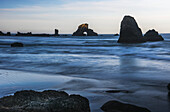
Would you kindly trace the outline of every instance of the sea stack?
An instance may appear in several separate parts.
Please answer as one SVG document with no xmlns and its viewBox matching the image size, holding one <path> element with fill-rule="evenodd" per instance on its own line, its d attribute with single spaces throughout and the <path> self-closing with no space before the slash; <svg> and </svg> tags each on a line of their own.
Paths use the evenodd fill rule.
<svg viewBox="0 0 170 112">
<path fill-rule="evenodd" d="M 54 33 L 55 36 L 59 36 L 59 30 L 57 29 L 55 29 L 55 35 Z"/>
<path fill-rule="evenodd" d="M 141 29 L 139 28 L 137 23 L 135 19 L 133 17 L 129 16 L 125 16 L 122 21 L 121 23 L 120 36 L 118 42 L 119 43 L 139 43 L 146 42 L 146 41 L 143 37 Z"/>
<path fill-rule="evenodd" d="M 144 38 L 148 41 L 163 41 L 164 40 L 162 36 L 161 35 L 160 36 L 158 32 L 153 29 L 151 30 L 150 30 L 147 32 L 146 33 L 144 36 Z"/>
<path fill-rule="evenodd" d="M 84 24 L 79 25 L 79 26 L 76 32 L 74 32 L 72 36 L 98 36 L 98 34 L 91 29 L 88 28 L 88 24 L 86 23 Z M 85 34 L 86 31 L 87 34 Z"/>
</svg>

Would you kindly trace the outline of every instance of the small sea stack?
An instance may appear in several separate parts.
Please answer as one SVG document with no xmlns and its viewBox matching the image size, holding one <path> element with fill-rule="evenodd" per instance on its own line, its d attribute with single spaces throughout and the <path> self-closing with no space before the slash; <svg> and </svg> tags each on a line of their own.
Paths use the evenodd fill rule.
<svg viewBox="0 0 170 112">
<path fill-rule="evenodd" d="M 119 36 L 119 34 L 117 33 L 115 34 L 113 35 L 115 36 Z"/>
<path fill-rule="evenodd" d="M 141 107 L 130 104 L 122 103 L 118 101 L 113 101 L 115 100 L 111 101 L 110 101 L 104 104 L 101 108 L 104 112 L 152 112 L 146 108 Z"/>
<path fill-rule="evenodd" d="M 16 92 L 13 96 L 9 96 L 1 98 L 0 101 L 0 112 L 90 112 L 89 102 L 88 99 L 79 95 L 69 95 L 65 92 L 61 91 L 48 90 L 41 92 L 39 92 L 31 90 L 23 90 L 25 91 L 20 91 Z"/>
<path fill-rule="evenodd" d="M 98 34 L 91 29 L 88 28 L 88 24 L 86 23 L 84 24 L 79 25 L 79 26 L 76 32 L 74 32 L 72 36 L 98 36 Z M 86 33 L 88 34 L 85 34 Z"/>
<path fill-rule="evenodd" d="M 148 31 L 147 31 L 144 36 L 144 38 L 148 41 L 163 41 L 165 39 L 160 35 L 159 34 L 159 33 L 153 29 Z"/>
<path fill-rule="evenodd" d="M 11 44 L 11 47 L 24 47 L 24 44 L 19 42 L 15 42 Z"/>
<path fill-rule="evenodd" d="M 139 43 L 146 42 L 146 41 L 143 37 L 141 29 L 139 28 L 137 23 L 135 19 L 133 17 L 129 16 L 125 16 L 122 21 L 121 23 L 120 36 L 118 42 L 119 43 Z"/>
<path fill-rule="evenodd" d="M 59 36 L 59 30 L 57 29 L 55 29 L 55 33 L 54 36 Z"/>
</svg>

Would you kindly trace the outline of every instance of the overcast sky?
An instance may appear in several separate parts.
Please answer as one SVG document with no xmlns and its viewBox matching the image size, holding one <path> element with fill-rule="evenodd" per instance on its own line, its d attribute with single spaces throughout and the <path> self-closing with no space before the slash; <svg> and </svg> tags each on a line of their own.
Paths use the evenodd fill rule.
<svg viewBox="0 0 170 112">
<path fill-rule="evenodd" d="M 77 29 L 78 25 L 84 23 L 88 23 L 90 28 L 91 28 L 98 33 L 102 34 L 103 33 L 113 34 L 114 33 L 119 33 L 120 27 L 120 23 L 124 15 L 129 15 L 134 16 L 138 23 L 144 34 L 148 30 L 153 28 L 157 30 L 161 33 L 165 33 L 170 32 L 170 0 L 0 0 L 0 30 L 6 32 L 6 31 L 15 32 L 19 31 L 22 32 L 26 32 L 30 31 L 34 33 L 53 33 L 55 28 L 59 29 L 60 33 L 73 33 Z"/>
</svg>

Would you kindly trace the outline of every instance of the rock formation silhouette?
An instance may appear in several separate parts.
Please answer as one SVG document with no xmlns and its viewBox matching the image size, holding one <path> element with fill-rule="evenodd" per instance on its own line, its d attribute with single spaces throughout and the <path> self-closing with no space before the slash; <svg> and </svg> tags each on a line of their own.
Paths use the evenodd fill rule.
<svg viewBox="0 0 170 112">
<path fill-rule="evenodd" d="M 146 33 L 144 36 L 144 39 L 145 37 L 147 41 L 163 41 L 164 40 L 162 36 L 161 35 L 160 36 L 158 32 L 153 29 L 151 30 L 150 30 L 147 32 Z"/>
<path fill-rule="evenodd" d="M 55 29 L 55 33 L 54 36 L 59 36 L 59 30 L 57 29 Z"/>
<path fill-rule="evenodd" d="M 45 37 L 55 36 L 59 36 L 58 31 L 59 33 L 58 29 L 53 30 L 55 31 L 54 34 L 44 34 L 46 33 L 42 34 L 32 34 L 32 32 L 23 33 L 17 32 L 18 33 L 14 36 L 32 36 Z"/>
<path fill-rule="evenodd" d="M 1 31 L 0 32 L 0 36 L 11 36 L 11 34 L 12 33 L 8 32 L 6 34 Z"/>
<path fill-rule="evenodd" d="M 146 41 L 143 37 L 141 29 L 139 28 L 137 23 L 135 19 L 133 17 L 129 16 L 125 16 L 122 21 L 121 24 L 120 36 L 118 42 L 119 43 L 139 43 L 146 42 Z"/>
<path fill-rule="evenodd" d="M 74 32 L 72 36 L 98 36 L 98 34 L 91 29 L 88 28 L 88 24 L 86 22 L 85 24 L 81 24 L 78 28 L 76 32 Z M 86 33 L 88 34 L 85 34 Z"/>
</svg>

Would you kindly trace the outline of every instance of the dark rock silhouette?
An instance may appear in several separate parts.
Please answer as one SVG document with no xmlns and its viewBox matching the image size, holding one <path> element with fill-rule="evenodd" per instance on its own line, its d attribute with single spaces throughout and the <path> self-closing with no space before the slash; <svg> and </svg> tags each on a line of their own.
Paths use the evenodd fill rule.
<svg viewBox="0 0 170 112">
<path fill-rule="evenodd" d="M 32 34 L 32 32 L 24 33 L 17 32 L 16 36 L 31 36 L 44 37 L 57 36 L 59 36 L 58 31 L 59 33 L 58 29 L 55 29 L 55 33 L 53 34 Z"/>
<path fill-rule="evenodd" d="M 119 36 L 118 32 L 117 34 L 114 34 L 114 36 Z"/>
<path fill-rule="evenodd" d="M 30 91 L 24 90 L 26 91 L 21 91 L 17 92 L 12 96 L 10 96 L 4 97 L 0 99 L 0 112 L 90 112 L 89 102 L 88 99 L 85 98 L 79 95 L 69 95 L 65 92 L 61 92 L 57 91 L 49 90 L 41 92 L 32 91 L 31 89 Z"/>
<path fill-rule="evenodd" d="M 24 47 L 23 43 L 17 42 L 15 42 L 11 44 L 11 47 Z"/>
<path fill-rule="evenodd" d="M 32 32 L 24 33 L 17 32 L 16 36 L 32 36 L 45 37 L 49 37 L 51 35 L 47 34 L 32 34 Z"/>
<path fill-rule="evenodd" d="M 100 108 L 105 112 L 152 112 L 146 108 L 141 107 L 129 104 L 122 103 L 117 101 L 110 101 L 106 103 Z"/>
<path fill-rule="evenodd" d="M 120 36 L 118 42 L 119 43 L 139 43 L 146 42 L 146 41 L 143 37 L 141 29 L 139 28 L 137 23 L 133 17 L 129 16 L 125 16 L 122 21 L 121 24 Z"/>
<path fill-rule="evenodd" d="M 87 36 L 97 36 L 99 35 L 92 30 L 93 29 L 88 29 L 87 34 Z"/>
<path fill-rule="evenodd" d="M 9 32 L 8 31 L 6 35 L 8 36 L 11 36 L 11 33 Z"/>
<path fill-rule="evenodd" d="M 6 34 L 1 31 L 0 32 L 0 36 L 11 36 L 11 33 L 10 32 L 6 32 L 8 33 Z"/>
<path fill-rule="evenodd" d="M 59 36 L 59 30 L 57 29 L 55 29 L 55 33 L 54 36 Z"/>
<path fill-rule="evenodd" d="M 32 32 L 24 33 L 17 32 L 16 36 L 32 36 Z"/>
<path fill-rule="evenodd" d="M 105 92 L 109 93 L 130 93 L 130 91 L 126 90 L 109 90 Z"/>
<path fill-rule="evenodd" d="M 76 32 L 74 32 L 72 36 L 98 36 L 98 34 L 93 31 L 93 30 L 88 28 L 88 24 L 81 24 L 78 28 Z M 85 33 L 86 31 L 87 35 Z"/>
<path fill-rule="evenodd" d="M 4 34 L 1 30 L 0 32 L 0 36 L 3 36 Z"/>
<path fill-rule="evenodd" d="M 153 29 L 151 30 L 150 30 L 147 32 L 146 33 L 144 36 L 144 39 L 145 37 L 147 41 L 163 41 L 164 40 L 162 36 L 161 35 L 160 36 L 158 32 Z"/>
</svg>

